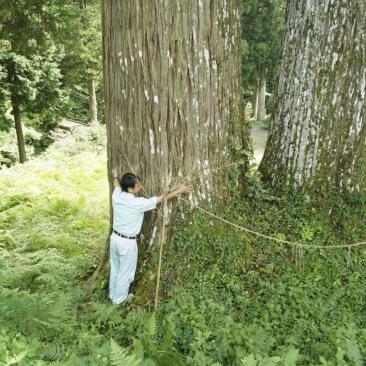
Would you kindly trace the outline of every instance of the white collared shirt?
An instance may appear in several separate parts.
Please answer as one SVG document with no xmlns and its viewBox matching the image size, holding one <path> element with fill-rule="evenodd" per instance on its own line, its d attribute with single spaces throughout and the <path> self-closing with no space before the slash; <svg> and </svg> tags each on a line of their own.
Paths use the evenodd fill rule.
<svg viewBox="0 0 366 366">
<path fill-rule="evenodd" d="M 120 187 L 115 187 L 112 196 L 113 218 L 113 228 L 120 233 L 129 236 L 137 236 L 140 232 L 145 212 L 156 208 L 158 197 L 145 198 L 143 197 L 136 197 L 134 194 L 122 191 Z"/>
</svg>

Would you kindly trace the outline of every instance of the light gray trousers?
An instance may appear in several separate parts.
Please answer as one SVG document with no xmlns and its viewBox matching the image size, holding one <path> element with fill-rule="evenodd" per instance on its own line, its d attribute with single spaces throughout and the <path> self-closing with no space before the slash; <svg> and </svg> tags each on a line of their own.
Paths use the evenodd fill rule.
<svg viewBox="0 0 366 366">
<path fill-rule="evenodd" d="M 134 278 L 137 262 L 138 251 L 136 239 L 129 239 L 123 238 L 113 233 L 110 237 L 110 271 L 109 292 L 109 296 L 113 304 L 117 305 L 123 302 L 127 298 L 129 287 Z"/>
</svg>

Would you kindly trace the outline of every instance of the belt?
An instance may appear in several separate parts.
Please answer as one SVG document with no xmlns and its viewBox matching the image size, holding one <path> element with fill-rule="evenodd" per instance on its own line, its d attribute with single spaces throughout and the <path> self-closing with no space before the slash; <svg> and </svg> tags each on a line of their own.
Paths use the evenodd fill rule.
<svg viewBox="0 0 366 366">
<path fill-rule="evenodd" d="M 118 232 L 114 229 L 113 228 L 113 232 L 117 235 L 123 238 L 130 239 L 136 239 L 136 236 L 129 236 L 122 234 Z"/>
</svg>

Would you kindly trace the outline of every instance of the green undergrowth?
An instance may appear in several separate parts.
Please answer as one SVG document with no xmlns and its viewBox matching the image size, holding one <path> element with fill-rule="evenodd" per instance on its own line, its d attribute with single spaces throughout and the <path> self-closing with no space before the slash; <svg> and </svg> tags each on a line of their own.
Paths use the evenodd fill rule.
<svg viewBox="0 0 366 366">
<path fill-rule="evenodd" d="M 246 359 L 248 364 L 258 365 L 277 364 L 274 360 L 270 361 L 268 357 L 277 357 L 278 364 L 291 364 L 284 361 L 290 351 L 298 365 L 363 365 L 366 353 L 366 278 L 365 273 L 366 251 L 363 247 L 349 251 L 345 249 L 327 250 L 307 249 L 301 250 L 258 237 L 209 218 L 197 211 L 191 223 L 185 222 L 184 228 L 175 234 L 165 256 L 164 284 L 169 304 L 174 303 L 177 318 L 186 323 L 197 324 L 185 335 L 187 344 L 191 340 L 196 345 L 202 342 L 192 357 L 195 364 L 212 364 L 218 361 L 222 364 L 239 364 L 238 360 Z M 308 196 L 296 194 L 278 197 L 261 193 L 216 208 L 216 214 L 238 224 L 273 237 L 305 244 L 330 245 L 360 241 L 366 238 L 365 215 L 365 199 L 359 196 L 320 197 L 310 200 Z M 257 361 L 249 362 L 248 354 Z M 181 292 L 190 300 L 182 299 Z"/>
<path fill-rule="evenodd" d="M 55 146 L 38 159 L 2 171 L 0 177 L 0 323 L 0 365 L 188 365 L 240 365 L 244 366 L 285 365 L 363 365 L 366 353 L 366 251 L 363 247 L 352 250 L 299 250 L 261 238 L 229 226 L 198 211 L 182 206 L 178 206 L 173 235 L 164 248 L 159 309 L 155 314 L 152 310 L 157 258 L 152 257 L 142 278 L 151 284 L 136 283 L 137 289 L 145 286 L 147 294 L 142 307 L 134 303 L 118 308 L 111 306 L 106 297 L 105 278 L 90 287 L 85 281 L 101 256 L 109 223 L 108 193 L 104 141 L 96 131 L 88 131 Z M 264 190 L 255 176 L 246 185 L 244 194 L 233 194 L 231 199 L 216 203 L 210 210 L 235 223 L 275 237 L 306 244 L 330 245 L 366 240 L 366 197 L 355 195 L 310 196 L 305 194 L 290 194 L 274 196 Z"/>
</svg>

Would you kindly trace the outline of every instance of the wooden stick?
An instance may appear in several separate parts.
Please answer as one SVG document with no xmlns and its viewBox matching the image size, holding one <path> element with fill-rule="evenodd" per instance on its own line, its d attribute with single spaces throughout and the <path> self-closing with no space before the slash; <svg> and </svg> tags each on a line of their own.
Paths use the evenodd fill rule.
<svg viewBox="0 0 366 366">
<path fill-rule="evenodd" d="M 155 303 L 154 310 L 157 311 L 158 303 L 159 292 L 160 280 L 161 269 L 162 259 L 163 248 L 165 241 L 165 232 L 167 216 L 167 195 L 164 195 L 163 206 L 163 218 L 162 229 L 159 246 L 160 246 L 159 257 L 158 269 L 157 276 L 156 290 L 155 297 Z"/>
</svg>

